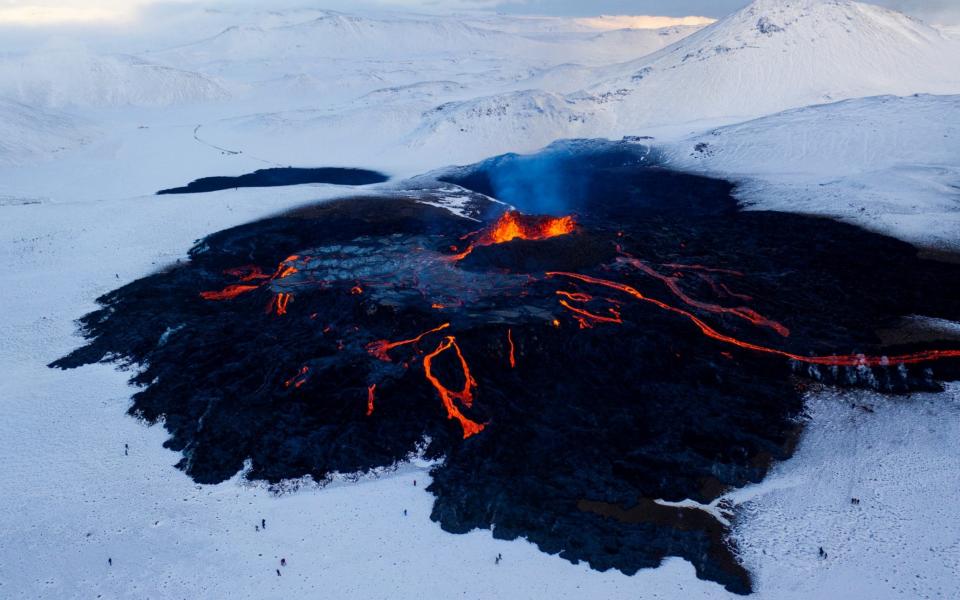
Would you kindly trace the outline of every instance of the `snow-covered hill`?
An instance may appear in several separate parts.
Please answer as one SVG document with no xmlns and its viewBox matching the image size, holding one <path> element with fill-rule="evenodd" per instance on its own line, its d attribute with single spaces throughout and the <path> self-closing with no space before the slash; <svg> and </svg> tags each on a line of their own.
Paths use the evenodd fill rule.
<svg viewBox="0 0 960 600">
<path fill-rule="evenodd" d="M 390 62 L 447 54 L 463 57 L 479 52 L 500 56 L 509 56 L 520 64 L 535 59 L 549 65 L 571 61 L 594 63 L 624 61 L 646 55 L 682 38 L 697 30 L 699 26 L 678 26 L 655 29 L 627 29 L 600 32 L 571 20 L 524 19 L 525 26 L 516 31 L 500 31 L 511 21 L 495 17 L 477 17 L 469 20 L 436 16 L 360 16 L 326 10 L 321 16 L 297 23 L 270 27 L 251 25 L 231 26 L 214 36 L 194 43 L 153 53 L 159 59 L 165 62 L 209 69 L 223 68 L 224 64 L 291 60 L 300 65 L 323 59 L 349 60 L 374 59 Z"/>
<path fill-rule="evenodd" d="M 76 120 L 64 114 L 51 111 L 46 111 L 21 103 L 0 98 L 0 166 L 18 165 L 29 160 L 48 158 L 58 153 L 82 144 L 87 140 L 90 133 L 77 125 Z"/>
<path fill-rule="evenodd" d="M 625 65 L 624 74 L 589 88 L 587 99 L 616 94 L 616 109 L 607 111 L 619 127 L 719 117 L 749 117 L 794 107 L 878 94 L 960 93 L 960 44 L 933 28 L 900 13 L 872 5 L 845 0 L 757 0 L 750 5 L 653 56 Z"/>
<path fill-rule="evenodd" d="M 829 215 L 922 245 L 960 251 L 960 95 L 942 96 L 919 95 L 906 97 L 872 97 L 792 110 L 740 124 L 720 128 L 669 145 L 666 153 L 675 167 L 704 172 L 738 181 L 738 198 L 752 208 Z"/>
<path fill-rule="evenodd" d="M 79 107 L 92 108 L 126 106 L 157 107 L 224 99 L 229 95 L 220 84 L 202 74 L 156 64 L 129 55 L 99 55 L 80 48 L 32 53 L 24 56 L 10 57 L 0 60 L 0 94 L 28 104 L 50 107 Z"/>
<path fill-rule="evenodd" d="M 188 45 L 160 52 L 156 55 L 168 61 L 184 61 L 196 65 L 213 64 L 224 60 L 241 61 L 260 59 L 280 60 L 293 56 L 298 59 L 309 58 L 349 58 L 380 57 L 403 55 L 409 57 L 439 52 L 461 52 L 493 46 L 509 37 L 496 31 L 478 29 L 453 19 L 404 18 L 387 20 L 351 15 L 331 11 L 319 17 L 300 23 L 270 28 L 254 26 L 232 26 L 213 37 Z"/>
<path fill-rule="evenodd" d="M 585 134 L 614 137 L 642 133 L 648 128 L 695 122 L 731 123 L 791 108 L 871 95 L 926 93 L 960 93 L 960 43 L 936 29 L 897 12 L 848 0 L 757 0 L 745 8 L 649 56 L 594 71 L 594 81 L 555 105 L 555 111 L 478 111 L 474 100 L 440 113 L 428 113 L 419 130 L 417 143 L 428 147 L 438 142 L 427 138 L 458 133 L 463 141 L 498 133 L 505 150 L 530 150 L 558 138 Z M 517 103 L 515 95 L 482 100 L 487 105 L 515 106 L 527 103 L 540 92 L 530 91 L 526 102 Z M 558 78 L 584 81 L 584 71 L 558 65 Z M 538 77 L 550 80 L 546 72 Z"/>
</svg>

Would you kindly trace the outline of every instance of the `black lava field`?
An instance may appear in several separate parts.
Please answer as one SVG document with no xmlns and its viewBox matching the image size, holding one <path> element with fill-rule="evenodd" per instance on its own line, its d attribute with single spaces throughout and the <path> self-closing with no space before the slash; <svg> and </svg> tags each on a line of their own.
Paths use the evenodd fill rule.
<svg viewBox="0 0 960 600">
<path fill-rule="evenodd" d="M 355 186 L 386 182 L 389 178 L 385 175 L 375 171 L 359 169 L 330 167 L 312 168 L 279 167 L 259 170 L 239 176 L 218 176 L 201 178 L 191 182 L 185 186 L 157 191 L 157 195 L 196 193 L 216 191 L 242 187 L 273 187 L 317 183 Z"/>
<path fill-rule="evenodd" d="M 892 393 L 939 389 L 939 382 L 960 377 L 960 342 L 929 335 L 890 335 L 908 315 L 960 319 L 960 265 L 924 259 L 908 244 L 825 218 L 738 209 L 730 183 L 662 169 L 648 149 L 637 144 L 572 142 L 526 157 L 509 155 L 434 175 L 447 185 L 462 185 L 475 221 L 431 205 L 437 187 L 335 200 L 211 234 L 191 249 L 190 260 L 124 286 L 98 299 L 102 308 L 80 319 L 87 344 L 52 365 L 66 369 L 105 360 L 136 368 L 132 414 L 163 425 L 171 434 L 166 446 L 183 454 L 178 466 L 199 483 L 222 483 L 251 462 L 248 478 L 276 483 L 309 475 L 316 480 L 393 465 L 418 451 L 436 460 L 429 490 L 435 497 L 432 519 L 450 533 L 490 528 L 498 539 L 527 538 L 549 553 L 630 574 L 676 555 L 691 561 L 699 575 L 742 595 L 751 591 L 751 576 L 739 562 L 725 526 L 706 512 L 664 504 L 689 499 L 708 504 L 731 489 L 762 480 L 773 462 L 789 459 L 803 424 L 803 392 L 813 384 L 869 388 Z"/>
</svg>

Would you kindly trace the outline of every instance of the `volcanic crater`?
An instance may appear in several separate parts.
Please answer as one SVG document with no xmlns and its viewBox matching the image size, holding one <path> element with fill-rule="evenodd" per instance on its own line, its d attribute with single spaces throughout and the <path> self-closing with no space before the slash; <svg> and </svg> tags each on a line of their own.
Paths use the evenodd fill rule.
<svg viewBox="0 0 960 600">
<path fill-rule="evenodd" d="M 911 314 L 959 320 L 960 265 L 924 259 L 908 244 L 825 218 L 739 209 L 727 182 L 672 171 L 661 166 L 650 148 L 636 144 L 579 141 L 556 145 L 535 156 L 509 155 L 427 176 L 435 185 L 323 203 L 209 235 L 190 251 L 190 260 L 119 288 L 98 299 L 102 308 L 80 319 L 88 344 L 52 364 L 65 369 L 105 360 L 138 367 L 131 414 L 162 424 L 171 434 L 166 446 L 183 454 L 178 466 L 199 483 L 220 483 L 250 464 L 247 478 L 275 483 L 307 476 L 322 482 L 333 473 L 363 472 L 396 464 L 417 451 L 438 460 L 432 469 L 433 519 L 450 533 L 489 528 L 498 539 L 525 537 L 550 554 L 628 573 L 658 565 L 665 556 L 683 556 L 704 577 L 740 594 L 751 592 L 751 576 L 738 560 L 722 498 L 726 491 L 762 480 L 773 461 L 789 459 L 803 425 L 803 392 L 812 384 L 871 388 L 892 393 L 939 389 L 939 382 L 960 376 L 960 341 L 921 335 L 922 342 L 888 345 L 878 332 L 894 330 Z M 472 220 L 433 205 L 438 187 L 455 185 L 470 200 Z M 705 511 L 680 502 L 688 500 L 711 506 Z"/>
</svg>

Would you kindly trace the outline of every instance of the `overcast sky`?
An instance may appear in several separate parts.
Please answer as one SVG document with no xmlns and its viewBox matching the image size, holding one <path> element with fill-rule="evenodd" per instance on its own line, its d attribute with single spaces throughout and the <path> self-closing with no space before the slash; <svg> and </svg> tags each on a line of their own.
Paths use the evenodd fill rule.
<svg viewBox="0 0 960 600">
<path fill-rule="evenodd" d="M 473 9 L 482 8 L 509 13 L 588 16 L 603 14 L 628 15 L 657 15 L 676 16 L 697 15 L 721 17 L 747 4 L 750 0 L 261 0 L 257 2 L 253 0 L 0 0 L 0 23 L 33 25 L 74 21 L 93 23 L 133 18 L 138 8 L 149 5 L 185 3 L 200 4 L 234 4 L 241 2 L 257 4 L 261 8 L 273 8 L 279 5 L 295 5 L 346 10 L 362 6 L 436 11 Z M 877 4 L 895 8 L 935 22 L 960 23 L 960 0 L 872 0 Z"/>
</svg>

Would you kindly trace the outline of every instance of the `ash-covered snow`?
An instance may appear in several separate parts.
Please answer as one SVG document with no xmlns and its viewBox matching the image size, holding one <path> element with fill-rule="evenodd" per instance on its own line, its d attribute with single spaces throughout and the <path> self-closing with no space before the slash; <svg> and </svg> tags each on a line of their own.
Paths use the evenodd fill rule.
<svg viewBox="0 0 960 600">
<path fill-rule="evenodd" d="M 0 264 L 5 284 L 0 291 L 0 451 L 8 480 L 0 497 L 0 598 L 154 597 L 329 597 L 726 598 L 722 587 L 695 579 L 692 566 L 675 558 L 633 577 L 596 572 L 541 553 L 528 543 L 496 541 L 486 531 L 453 537 L 428 520 L 431 503 L 424 466 L 415 462 L 376 479 L 276 496 L 238 481 L 199 487 L 172 466 L 179 456 L 161 447 L 166 434 L 126 416 L 132 392 L 125 374 L 105 365 L 64 372 L 44 366 L 79 345 L 73 320 L 93 309 L 95 297 L 180 259 L 202 235 L 344 191 L 332 186 L 229 190 L 181 197 L 154 197 L 152 192 L 213 174 L 240 174 L 271 166 L 347 166 L 380 170 L 401 177 L 509 151 L 531 151 L 562 137 L 652 135 L 677 167 L 718 174 L 737 180 L 739 198 L 752 207 L 833 215 L 926 246 L 960 249 L 960 146 L 960 36 L 955 28 L 935 29 L 894 12 L 845 0 L 762 0 L 710 26 L 604 32 L 574 20 L 487 16 L 347 15 L 309 9 L 256 11 L 233 5 L 199 13 L 176 28 L 63 48 L 13 47 L 14 36 L 0 40 Z M 796 455 L 761 485 L 734 492 L 736 540 L 764 598 L 948 598 L 955 592 L 960 521 L 952 511 L 960 484 L 960 389 L 898 398 L 824 391 L 809 396 L 810 423 Z M 460 191 L 441 190 L 439 203 L 457 211 L 467 203 Z"/>
</svg>

